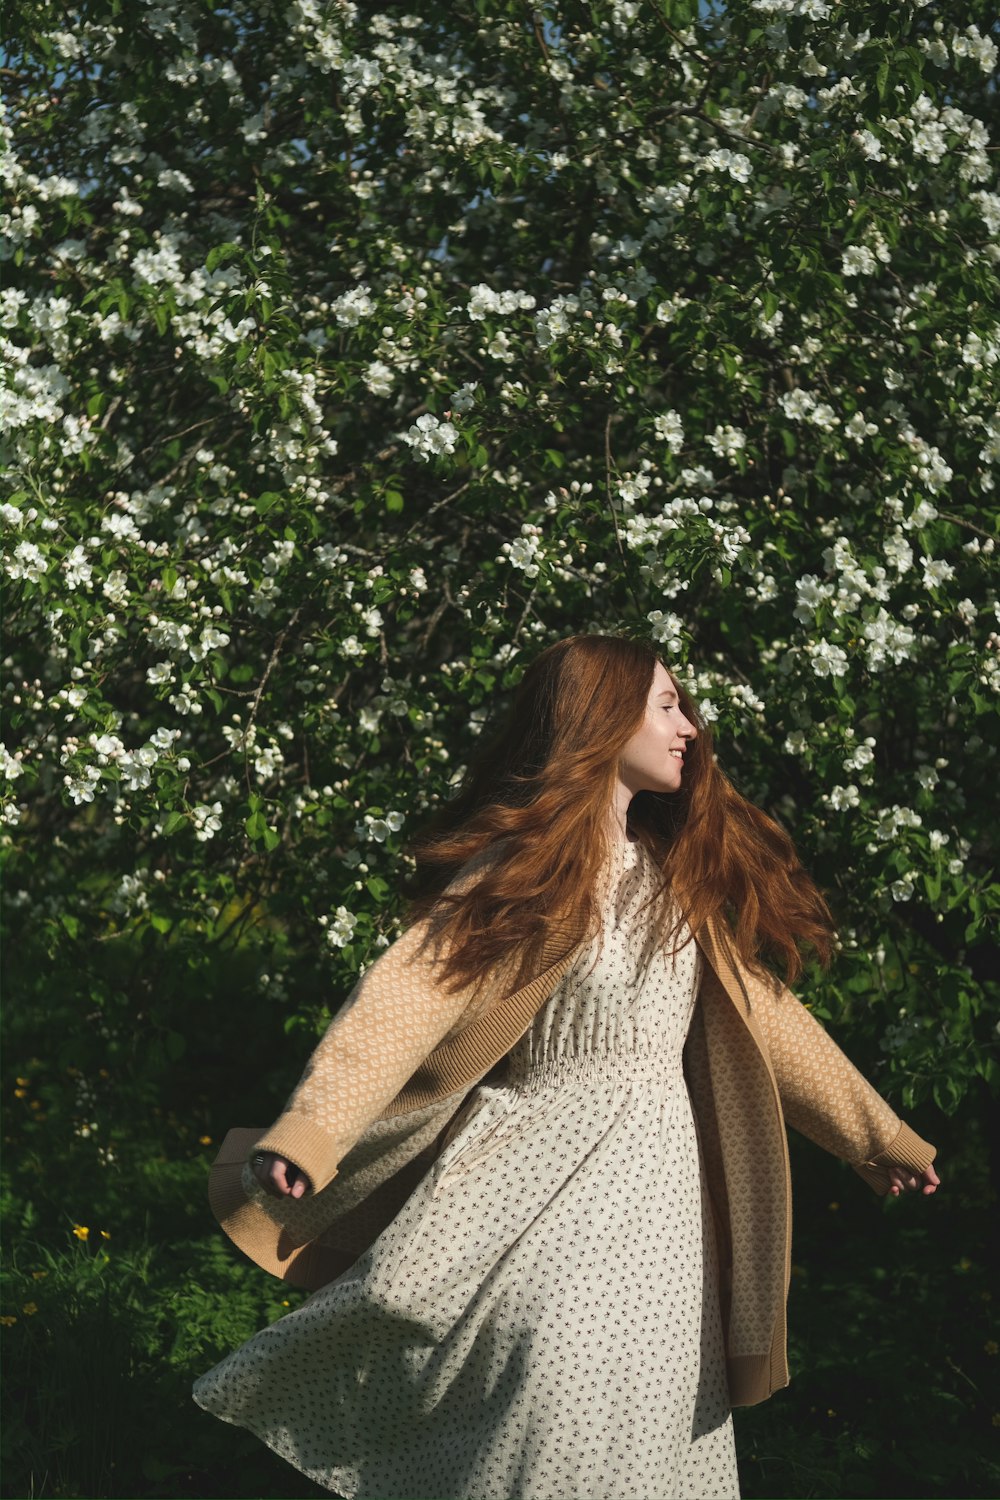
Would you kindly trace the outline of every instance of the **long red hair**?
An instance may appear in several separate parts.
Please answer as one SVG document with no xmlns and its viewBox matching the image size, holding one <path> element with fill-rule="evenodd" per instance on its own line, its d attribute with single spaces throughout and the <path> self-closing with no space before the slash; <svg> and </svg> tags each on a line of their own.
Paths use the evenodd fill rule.
<svg viewBox="0 0 1000 1500">
<path fill-rule="evenodd" d="M 598 931 L 600 879 L 614 851 L 612 810 L 620 755 L 642 723 L 658 657 L 655 645 L 640 639 L 590 633 L 568 636 L 543 650 L 524 672 L 503 725 L 478 745 L 456 795 L 437 810 L 408 845 L 417 868 L 404 886 L 407 926 L 432 913 L 448 954 L 441 976 L 454 990 L 477 985 L 498 965 L 514 963 L 515 985 L 536 974 L 542 945 L 556 923 L 575 936 Z M 669 793 L 641 791 L 630 802 L 627 825 L 652 854 L 662 878 L 654 918 L 664 942 L 685 917 L 694 933 L 711 917 L 724 918 L 741 961 L 760 973 L 766 960 L 780 964 L 790 985 L 802 971 L 801 943 L 829 962 L 833 922 L 826 902 L 801 864 L 790 838 L 773 819 L 740 795 L 715 761 L 712 733 L 681 683 L 671 674 L 682 711 L 699 732 L 687 747 L 681 790 Z M 469 861 L 477 877 L 445 895 L 445 889 Z"/>
</svg>

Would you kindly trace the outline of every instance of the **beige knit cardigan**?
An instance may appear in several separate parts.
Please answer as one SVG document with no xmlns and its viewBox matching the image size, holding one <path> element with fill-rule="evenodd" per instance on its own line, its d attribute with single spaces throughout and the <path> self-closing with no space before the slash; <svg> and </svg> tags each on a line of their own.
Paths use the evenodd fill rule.
<svg viewBox="0 0 1000 1500">
<path fill-rule="evenodd" d="M 407 930 L 369 966 L 318 1044 L 282 1113 L 270 1129 L 231 1129 L 212 1169 L 208 1194 L 216 1216 L 231 1239 L 264 1268 L 296 1285 L 316 1290 L 351 1265 L 390 1222 L 460 1124 L 471 1090 L 511 1049 L 577 956 L 585 937 L 568 925 L 551 925 L 537 975 L 513 992 L 501 973 L 470 1001 L 471 989 L 451 996 L 436 979 L 441 954 L 427 917 Z M 937 1152 L 909 1128 L 853 1066 L 819 1023 L 786 987 L 759 979 L 738 962 L 728 931 L 717 919 L 694 934 L 706 961 L 684 1052 L 684 1067 L 706 1173 L 719 1247 L 720 1287 L 731 1405 L 754 1405 L 788 1383 L 785 1321 L 791 1250 L 791 1192 L 786 1122 L 848 1163 L 881 1195 L 888 1191 L 893 1164 L 921 1173 Z M 253 1150 L 271 1151 L 299 1165 L 312 1186 L 302 1199 L 274 1198 L 260 1187 L 247 1165 Z"/>
</svg>

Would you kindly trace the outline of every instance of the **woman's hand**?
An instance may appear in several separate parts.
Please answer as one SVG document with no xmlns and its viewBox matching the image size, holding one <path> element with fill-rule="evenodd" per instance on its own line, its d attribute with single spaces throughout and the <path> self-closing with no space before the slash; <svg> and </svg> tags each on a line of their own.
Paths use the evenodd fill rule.
<svg viewBox="0 0 1000 1500">
<path fill-rule="evenodd" d="M 311 1185 L 308 1176 L 293 1163 L 282 1157 L 269 1152 L 254 1154 L 250 1162 L 251 1171 L 261 1185 L 272 1195 L 277 1197 L 290 1196 L 297 1199 L 302 1197 Z"/>
<path fill-rule="evenodd" d="M 933 1167 L 931 1164 L 919 1175 L 907 1168 L 896 1166 L 888 1168 L 891 1181 L 890 1194 L 897 1197 L 902 1193 L 919 1189 L 923 1195 L 931 1195 L 941 1182 Z"/>
</svg>

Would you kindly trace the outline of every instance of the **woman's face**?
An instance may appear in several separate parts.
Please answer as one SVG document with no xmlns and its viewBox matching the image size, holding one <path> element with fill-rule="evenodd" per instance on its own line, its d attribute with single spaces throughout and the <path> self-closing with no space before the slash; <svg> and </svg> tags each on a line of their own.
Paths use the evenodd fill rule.
<svg viewBox="0 0 1000 1500">
<path fill-rule="evenodd" d="M 683 774 L 683 755 L 688 743 L 696 737 L 697 729 L 681 712 L 675 687 L 670 675 L 661 663 L 657 662 L 642 724 L 624 748 L 619 764 L 619 777 L 632 795 L 640 791 L 670 792 L 681 787 Z"/>
</svg>

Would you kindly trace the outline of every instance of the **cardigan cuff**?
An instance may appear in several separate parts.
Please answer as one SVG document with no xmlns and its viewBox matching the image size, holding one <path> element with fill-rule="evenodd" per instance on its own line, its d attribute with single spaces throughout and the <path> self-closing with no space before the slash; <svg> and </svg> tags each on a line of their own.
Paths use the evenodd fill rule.
<svg viewBox="0 0 1000 1500">
<path fill-rule="evenodd" d="M 261 1152 L 271 1152 L 294 1163 L 309 1179 L 311 1193 L 316 1194 L 326 1187 L 338 1173 L 332 1136 L 310 1117 L 288 1109 L 254 1145 L 249 1156 Z"/>
<path fill-rule="evenodd" d="M 898 1133 L 884 1150 L 863 1163 L 850 1163 L 854 1170 L 880 1195 L 887 1194 L 891 1185 L 888 1168 L 895 1165 L 907 1168 L 919 1175 L 932 1163 L 937 1153 L 937 1149 L 917 1135 L 907 1124 L 901 1123 Z"/>
</svg>

